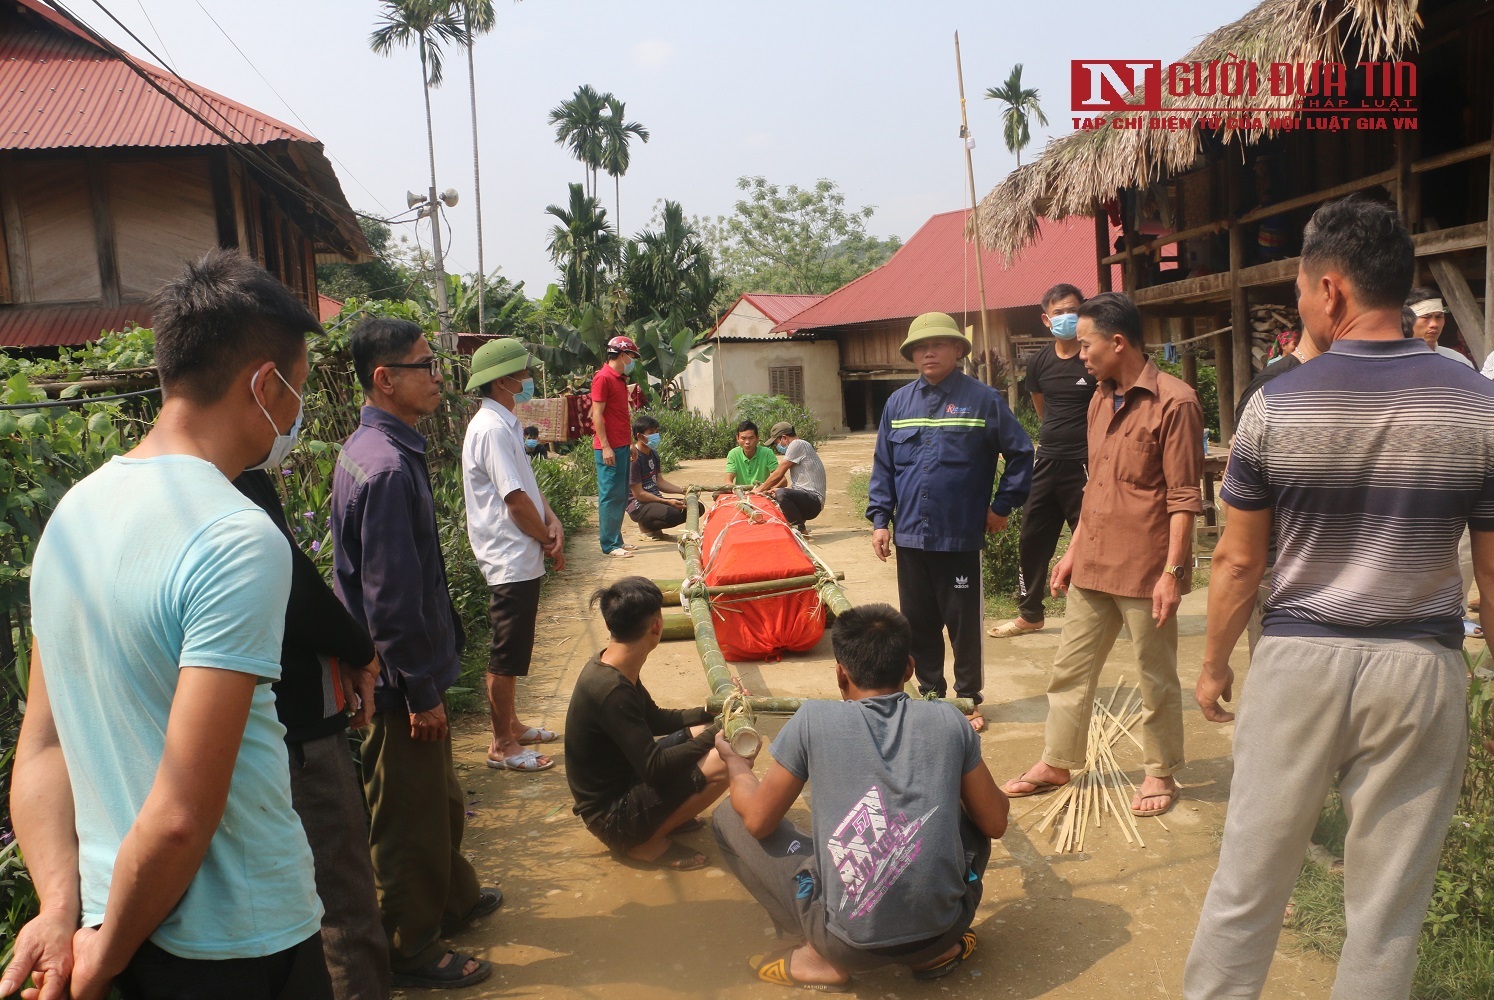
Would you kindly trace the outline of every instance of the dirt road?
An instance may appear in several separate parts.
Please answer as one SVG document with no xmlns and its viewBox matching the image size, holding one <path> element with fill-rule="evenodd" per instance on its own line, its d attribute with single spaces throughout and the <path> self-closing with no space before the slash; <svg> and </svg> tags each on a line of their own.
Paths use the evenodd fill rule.
<svg viewBox="0 0 1494 1000">
<path fill-rule="evenodd" d="M 533 775 L 490 771 L 483 766 L 487 720 L 471 715 L 458 724 L 458 769 L 471 795 L 467 848 L 486 884 L 500 883 L 507 898 L 504 908 L 457 940 L 499 966 L 487 984 L 462 995 L 484 997 L 783 998 L 788 991 L 755 981 L 746 960 L 774 945 L 767 917 L 721 866 L 679 875 L 637 871 L 615 863 L 571 813 L 560 743 L 552 745 L 560 763 L 550 771 Z M 1044 835 L 1032 835 L 1031 799 L 1014 801 L 1014 824 L 994 850 L 977 924 L 981 951 L 951 977 L 928 985 L 892 970 L 858 978 L 854 993 L 864 997 L 962 995 L 987 997 L 1160 998 L 1181 996 L 1182 966 L 1214 864 L 1229 784 L 1232 726 L 1212 727 L 1191 704 L 1202 649 L 1204 594 L 1193 594 L 1182 605 L 1180 654 L 1190 763 L 1180 775 L 1185 797 L 1161 826 L 1144 820 L 1145 850 L 1127 845 L 1113 824 L 1089 838 L 1087 854 L 1056 856 Z M 629 521 L 624 535 L 640 546 L 633 560 L 603 559 L 590 532 L 569 545 L 568 570 L 546 593 L 534 669 L 519 689 L 522 718 L 561 729 L 570 689 L 583 663 L 606 642 L 600 620 L 585 609 L 594 588 L 627 573 L 678 579 L 683 566 L 674 546 L 642 539 Z M 1044 632 L 1009 640 L 986 640 L 985 759 L 1000 781 L 1018 774 L 1041 750 L 1046 678 L 1063 622 L 1052 617 Z M 871 555 L 868 526 L 845 492 L 852 468 L 869 465 L 874 438 L 855 434 L 822 447 L 830 494 L 811 541 L 831 565 L 846 572 L 845 591 L 853 602 L 896 601 L 894 570 Z M 739 664 L 740 677 L 754 694 L 835 697 L 828 636 L 814 652 L 775 664 Z M 665 643 L 645 667 L 644 680 L 660 705 L 701 704 L 707 691 L 693 643 Z M 1315 955 L 1297 953 L 1285 933 L 1265 997 L 1321 998 L 1329 992 L 1334 967 Z M 694 462 L 667 477 L 678 483 L 717 483 L 722 462 Z M 1102 678 L 1102 690 L 1134 671 L 1127 641 L 1121 639 Z M 708 830 L 682 838 L 714 860 L 717 854 Z M 1132 747 L 1124 761 L 1139 782 L 1139 755 Z M 1246 660 L 1242 641 L 1234 667 L 1242 679 Z M 791 817 L 807 827 L 808 814 L 803 801 Z"/>
</svg>

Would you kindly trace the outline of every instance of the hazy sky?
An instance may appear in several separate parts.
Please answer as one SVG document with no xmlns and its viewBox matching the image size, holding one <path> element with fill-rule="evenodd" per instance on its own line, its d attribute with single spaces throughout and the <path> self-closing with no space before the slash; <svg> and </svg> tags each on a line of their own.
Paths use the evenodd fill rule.
<svg viewBox="0 0 1494 1000">
<path fill-rule="evenodd" d="M 657 199 L 676 199 L 691 216 L 729 213 L 738 195 L 735 178 L 758 173 L 784 185 L 833 178 L 853 205 L 874 205 L 871 233 L 908 238 L 931 213 L 961 208 L 966 199 L 952 33 L 960 32 L 980 197 L 1015 165 L 1000 139 L 999 104 L 982 96 L 1021 61 L 1026 85 L 1038 88 L 1051 127 L 1035 130 L 1029 158 L 1052 136 L 1070 132 L 1069 60 L 1077 58 L 1180 58 L 1202 35 L 1253 7 L 1251 0 L 1150 0 L 1144 5 L 1082 0 L 952 2 L 663 0 L 499 0 L 499 25 L 476 48 L 486 264 L 538 294 L 556 277 L 545 248 L 551 222 L 543 208 L 567 199 L 566 183 L 581 179 L 581 166 L 556 144 L 546 113 L 584 83 L 615 93 L 653 134 L 648 145 L 634 145 L 632 169 L 622 180 L 621 226 L 628 235 L 647 224 Z M 308 130 L 326 144 L 351 205 L 378 215 L 402 211 L 406 188 L 422 191 L 430 184 L 418 58 L 413 49 L 375 56 L 366 42 L 379 14 L 373 0 L 104 0 L 105 4 L 184 77 Z M 439 186 L 457 188 L 449 270 L 476 270 L 470 118 L 465 53 L 451 50 L 444 85 L 432 93 Z M 139 50 L 90 0 L 68 0 L 75 13 L 132 52 Z M 235 50 L 206 14 L 210 11 L 259 71 Z M 614 213 L 611 179 L 601 175 L 603 202 Z"/>
</svg>

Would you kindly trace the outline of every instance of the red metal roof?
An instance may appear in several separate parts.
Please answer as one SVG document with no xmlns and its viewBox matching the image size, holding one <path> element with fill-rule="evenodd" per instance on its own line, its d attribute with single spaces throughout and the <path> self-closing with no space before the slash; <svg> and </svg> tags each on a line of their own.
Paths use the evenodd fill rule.
<svg viewBox="0 0 1494 1000">
<path fill-rule="evenodd" d="M 343 307 L 343 302 L 324 294 L 318 293 L 318 319 L 324 323 L 339 314 Z"/>
<path fill-rule="evenodd" d="M 0 347 L 31 347 L 80 345 L 97 339 L 101 333 L 122 330 L 131 324 L 149 326 L 152 321 L 151 307 L 142 303 L 112 307 L 58 305 L 52 306 L 0 307 Z"/>
<path fill-rule="evenodd" d="M 777 333 L 915 317 L 930 310 L 951 313 L 977 312 L 980 307 L 975 244 L 965 239 L 968 209 L 934 215 L 886 263 L 851 282 L 774 328 Z M 1043 292 L 1062 280 L 1078 286 L 1087 298 L 1098 290 L 1094 224 L 1090 218 L 1073 217 L 1059 221 L 1040 219 L 1040 236 L 1009 265 L 997 251 L 982 251 L 987 308 L 996 309 L 1039 304 Z"/>
<path fill-rule="evenodd" d="M 742 297 L 775 323 L 783 323 L 826 297 L 825 295 L 811 294 L 746 293 Z"/>
<path fill-rule="evenodd" d="M 36 0 L 17 0 L 18 4 L 49 24 L 14 13 L 0 22 L 0 149 L 100 148 L 125 146 L 182 147 L 225 144 L 225 140 L 166 98 L 122 60 L 104 51 L 71 23 Z M 195 84 L 196 95 L 167 71 L 134 59 L 149 76 L 236 141 L 253 144 L 282 140 L 317 142 L 311 135 Z"/>
</svg>

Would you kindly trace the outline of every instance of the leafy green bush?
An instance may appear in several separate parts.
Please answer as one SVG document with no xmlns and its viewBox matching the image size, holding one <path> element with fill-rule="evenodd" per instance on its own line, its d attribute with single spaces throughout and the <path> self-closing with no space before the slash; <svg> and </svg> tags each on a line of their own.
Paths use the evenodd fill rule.
<svg viewBox="0 0 1494 1000">
<path fill-rule="evenodd" d="M 664 446 L 661 450 L 661 459 L 666 456 L 686 460 L 724 458 L 735 444 L 735 422 L 727 418 L 708 418 L 695 411 L 678 411 L 662 409 L 650 413 L 660 421 L 661 435 Z"/>
<path fill-rule="evenodd" d="M 1217 369 L 1212 365 L 1201 364 L 1196 367 L 1198 387 L 1197 391 L 1203 411 L 1205 425 L 1214 441 L 1220 441 L 1220 426 Z M 1182 377 L 1181 364 L 1167 362 L 1158 357 L 1156 361 L 1161 370 L 1178 377 Z"/>
<path fill-rule="evenodd" d="M 734 443 L 735 423 L 744 420 L 750 420 L 758 426 L 761 435 L 766 436 L 773 425 L 783 420 L 793 425 L 797 436 L 817 445 L 825 438 L 818 418 L 806 407 L 794 404 L 785 397 L 753 394 L 738 397 L 735 413 L 736 420 L 732 422 Z"/>
</svg>

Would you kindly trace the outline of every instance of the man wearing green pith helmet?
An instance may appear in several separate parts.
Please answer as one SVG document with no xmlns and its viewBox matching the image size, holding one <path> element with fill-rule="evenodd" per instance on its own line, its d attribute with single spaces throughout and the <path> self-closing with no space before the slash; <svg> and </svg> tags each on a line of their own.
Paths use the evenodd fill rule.
<svg viewBox="0 0 1494 1000">
<path fill-rule="evenodd" d="M 918 369 L 919 378 L 890 395 L 879 426 L 866 515 L 873 524 L 873 553 L 885 562 L 896 539 L 899 602 L 913 629 L 912 654 L 921 691 L 945 696 L 943 633 L 947 628 L 953 649 L 956 694 L 980 704 L 983 679 L 982 648 L 983 613 L 980 558 L 985 534 L 1004 530 L 1010 511 L 1027 499 L 1035 449 L 1000 393 L 959 371 L 959 364 L 971 351 L 971 342 L 951 315 L 927 312 L 913 321 L 900 353 Z M 998 456 L 1006 463 L 993 499 Z M 985 725 L 978 709 L 969 718 L 977 731 Z"/>
</svg>

